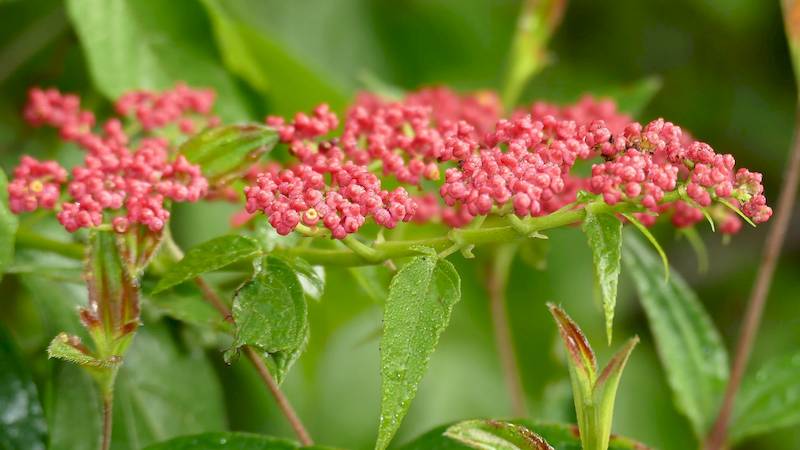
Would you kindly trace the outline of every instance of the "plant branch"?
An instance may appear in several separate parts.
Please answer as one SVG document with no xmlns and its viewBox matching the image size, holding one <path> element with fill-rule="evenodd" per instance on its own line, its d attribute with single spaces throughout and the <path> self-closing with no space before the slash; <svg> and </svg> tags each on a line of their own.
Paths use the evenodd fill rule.
<svg viewBox="0 0 800 450">
<path fill-rule="evenodd" d="M 525 393 L 516 356 L 507 308 L 506 298 L 505 294 L 511 265 L 515 252 L 515 246 L 504 245 L 498 248 L 487 268 L 488 274 L 486 282 L 495 341 L 501 363 L 506 386 L 512 405 L 512 414 L 516 417 L 526 417 Z"/>
<path fill-rule="evenodd" d="M 243 350 L 248 359 L 252 364 L 276 401 L 278 406 L 292 427 L 298 438 L 303 446 L 309 446 L 313 445 L 313 441 L 288 399 L 280 389 L 277 383 L 270 373 L 268 368 L 261 357 L 256 350 L 249 346 L 245 346 Z M 202 293 L 204 298 L 221 314 L 226 321 L 233 323 L 233 317 L 230 310 L 224 302 L 216 293 L 211 286 L 200 277 L 196 277 L 195 281 Z"/>
<path fill-rule="evenodd" d="M 794 140 L 779 197 L 775 215 L 767 236 L 756 280 L 752 290 L 741 328 L 731 375 L 717 419 L 706 441 L 705 448 L 709 450 L 721 450 L 725 444 L 735 398 L 751 355 L 777 264 L 789 225 L 796 196 L 800 174 L 800 104 L 799 102 L 794 132 Z"/>
</svg>

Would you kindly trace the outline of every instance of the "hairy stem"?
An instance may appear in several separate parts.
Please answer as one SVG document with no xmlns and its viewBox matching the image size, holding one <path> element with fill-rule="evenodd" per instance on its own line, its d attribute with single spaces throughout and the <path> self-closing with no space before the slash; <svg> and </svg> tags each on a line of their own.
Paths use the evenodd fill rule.
<svg viewBox="0 0 800 450">
<path fill-rule="evenodd" d="M 800 105 L 799 103 L 794 132 L 794 140 L 779 197 L 775 215 L 767 236 L 756 280 L 752 290 L 741 328 L 731 375 L 717 419 L 706 441 L 705 448 L 709 450 L 721 450 L 726 442 L 728 428 L 733 410 L 734 401 L 746 369 L 760 325 L 767 298 L 791 218 L 800 176 Z"/>
<path fill-rule="evenodd" d="M 113 390 L 103 394 L 103 422 L 102 433 L 101 450 L 110 450 L 112 430 L 113 412 Z"/>
<path fill-rule="evenodd" d="M 511 264 L 515 251 L 515 247 L 506 245 L 498 248 L 488 268 L 488 273 L 486 285 L 490 302 L 490 310 L 495 340 L 502 367 L 505 383 L 512 405 L 512 414 L 516 417 L 526 417 L 525 395 L 515 351 L 508 313 L 505 293 Z"/>
</svg>

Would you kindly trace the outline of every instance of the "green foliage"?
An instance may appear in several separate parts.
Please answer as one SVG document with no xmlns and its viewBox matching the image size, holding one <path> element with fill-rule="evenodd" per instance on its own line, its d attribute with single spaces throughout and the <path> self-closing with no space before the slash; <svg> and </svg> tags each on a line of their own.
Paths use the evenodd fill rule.
<svg viewBox="0 0 800 450">
<path fill-rule="evenodd" d="M 381 416 L 376 449 L 382 450 L 387 447 L 398 429 L 417 391 L 418 386 L 427 368 L 429 359 L 449 321 L 453 306 L 461 299 L 460 279 L 454 267 L 447 260 L 439 259 L 432 250 L 421 256 L 415 257 L 396 274 L 391 283 L 384 311 L 384 326 L 381 341 Z"/>
<path fill-rule="evenodd" d="M 730 441 L 735 443 L 753 435 L 768 433 L 781 428 L 797 425 L 800 421 L 800 353 L 794 353 L 770 360 L 750 376 L 745 378 L 736 400 L 732 423 Z"/>
<path fill-rule="evenodd" d="M 48 450 L 95 450 L 99 449 L 102 423 L 101 401 L 94 382 L 87 372 L 71 364 L 60 363 L 55 365 L 52 375 L 51 387 L 47 396 L 47 419 L 50 438 L 48 445 Z"/>
<path fill-rule="evenodd" d="M 249 345 L 255 346 L 270 354 L 280 352 L 291 352 L 300 347 L 306 339 L 307 331 L 307 306 L 302 287 L 295 273 L 287 263 L 279 258 L 268 256 L 261 261 L 261 267 L 253 277 L 236 291 L 232 310 L 236 325 L 236 346 Z"/>
<path fill-rule="evenodd" d="M 582 226 L 592 252 L 594 267 L 594 273 L 595 291 L 602 303 L 606 322 L 606 333 L 610 345 L 612 338 L 614 311 L 616 303 L 618 282 L 619 277 L 622 239 L 622 223 L 612 214 L 604 212 L 596 212 L 587 207 L 587 214 Z"/>
<path fill-rule="evenodd" d="M 316 446 L 305 447 L 289 440 L 268 436 L 237 432 L 217 432 L 178 437 L 146 447 L 144 450 L 222 450 L 226 449 L 249 450 L 336 450 L 328 447 Z"/>
<path fill-rule="evenodd" d="M 257 242 L 252 239 L 238 235 L 225 235 L 203 243 L 188 250 L 182 259 L 170 267 L 167 273 L 163 275 L 154 289 L 153 293 L 158 293 L 183 282 L 194 278 L 204 273 L 220 269 L 236 262 L 253 257 L 261 251 Z"/>
<path fill-rule="evenodd" d="M 522 426 L 511 423 L 492 420 L 469 420 L 452 425 L 445 431 L 444 435 L 472 448 L 486 450 L 554 450 L 542 437 Z"/>
<path fill-rule="evenodd" d="M 211 329 L 233 334 L 233 327 L 213 306 L 202 298 L 202 294 L 196 286 L 189 284 L 184 284 L 156 295 L 152 295 L 144 298 L 145 304 L 151 307 L 153 312 L 205 329 Z"/>
<path fill-rule="evenodd" d="M 573 395 L 581 441 L 584 450 L 606 450 L 609 446 L 615 399 L 622 372 L 632 351 L 638 342 L 638 337 L 632 338 L 614 355 L 606 366 L 598 373 L 594 352 L 582 331 L 564 310 L 553 304 L 547 304 L 557 324 L 564 345 L 567 351 Z"/>
<path fill-rule="evenodd" d="M 0 448 L 7 449 L 17 449 L 44 450 L 47 433 L 47 429 L 42 408 L 36 386 L 27 367 L 14 343 L 6 330 L 0 325 L 0 404 L 4 410 L 0 414 Z"/>
<path fill-rule="evenodd" d="M 262 156 L 272 150 L 278 141 L 277 131 L 264 125 L 251 123 L 238 125 L 226 125 L 207 129 L 194 135 L 181 145 L 179 151 L 186 157 L 188 161 L 201 167 L 203 175 L 208 179 L 210 184 L 215 185 L 228 182 L 239 178 Z"/>
<path fill-rule="evenodd" d="M 668 281 L 657 275 L 660 265 L 654 254 L 638 239 L 628 235 L 624 249 L 626 267 L 635 282 L 639 297 L 646 313 L 665 372 L 678 409 L 688 417 L 696 436 L 702 439 L 716 416 L 729 373 L 728 357 L 719 333 L 697 297 L 684 280 L 674 271 Z"/>
<path fill-rule="evenodd" d="M 89 0 L 68 0 L 67 11 L 80 40 L 88 62 L 88 68 L 98 89 L 109 98 L 115 99 L 126 91 L 139 88 L 162 89 L 172 87 L 178 79 L 194 86 L 214 88 L 222 100 L 219 110 L 222 116 L 230 120 L 240 120 L 248 115 L 243 96 L 235 81 L 219 64 L 207 21 L 193 0 L 181 0 L 165 2 L 157 0 L 113 0 L 100 2 Z"/>
<path fill-rule="evenodd" d="M 13 262 L 15 236 L 18 224 L 17 217 L 8 209 L 7 179 L 4 171 L 0 168 L 0 279 L 8 266 Z"/>
<path fill-rule="evenodd" d="M 581 444 L 576 425 L 534 422 L 529 420 L 515 420 L 510 423 L 524 427 L 540 436 L 545 440 L 556 450 L 582 450 Z M 446 436 L 445 432 L 453 425 L 445 425 L 434 429 L 413 440 L 399 449 L 402 450 L 461 450 L 471 448 Z M 648 447 L 628 438 L 615 435 L 611 437 L 608 450 L 647 450 Z"/>
</svg>

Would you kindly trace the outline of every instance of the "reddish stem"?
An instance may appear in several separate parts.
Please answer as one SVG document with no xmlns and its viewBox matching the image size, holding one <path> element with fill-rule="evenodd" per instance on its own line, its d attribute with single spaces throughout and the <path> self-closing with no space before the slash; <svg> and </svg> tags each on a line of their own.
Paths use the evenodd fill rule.
<svg viewBox="0 0 800 450">
<path fill-rule="evenodd" d="M 244 353 L 257 371 L 261 379 L 268 388 L 275 399 L 278 406 L 292 427 L 302 445 L 307 446 L 313 445 L 313 441 L 288 399 L 280 389 L 277 383 L 270 373 L 268 368 L 259 354 L 252 347 L 244 346 Z M 202 292 L 204 298 L 223 316 L 226 321 L 233 323 L 233 318 L 230 310 L 209 284 L 199 277 L 194 280 Z"/>
<path fill-rule="evenodd" d="M 728 428 L 733 410 L 734 401 L 746 369 L 759 328 L 763 312 L 790 221 L 800 175 L 800 108 L 799 106 L 794 129 L 794 141 L 787 165 L 775 215 L 767 236 L 757 276 L 741 328 L 731 375 L 717 419 L 705 443 L 706 450 L 721 450 L 726 443 Z"/>
<path fill-rule="evenodd" d="M 110 450 L 112 430 L 113 410 L 113 394 L 109 393 L 107 394 L 103 394 L 103 418 L 102 439 L 101 450 Z"/>
</svg>

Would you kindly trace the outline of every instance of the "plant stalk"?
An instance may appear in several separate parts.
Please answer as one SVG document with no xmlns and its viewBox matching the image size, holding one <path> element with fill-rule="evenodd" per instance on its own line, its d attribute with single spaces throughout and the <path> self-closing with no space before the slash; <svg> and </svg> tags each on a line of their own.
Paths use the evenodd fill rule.
<svg viewBox="0 0 800 450">
<path fill-rule="evenodd" d="M 110 448 L 112 431 L 113 411 L 113 389 L 103 393 L 103 420 L 101 448 L 103 450 L 109 450 Z"/>
<path fill-rule="evenodd" d="M 278 406 L 290 424 L 302 445 L 307 446 L 313 445 L 313 441 L 288 399 L 280 389 L 277 383 L 270 373 L 268 368 L 256 350 L 249 346 L 245 346 L 243 350 L 248 359 L 252 364 L 258 373 L 260 377 L 275 399 Z M 207 282 L 200 277 L 196 277 L 195 282 L 201 290 L 203 296 L 223 317 L 227 321 L 233 323 L 233 317 L 230 310 Z"/>
<path fill-rule="evenodd" d="M 489 299 L 490 310 L 495 341 L 502 368 L 506 386 L 510 400 L 514 417 L 522 418 L 526 416 L 525 393 L 520 374 L 507 308 L 506 296 L 505 294 L 511 265 L 515 251 L 514 246 L 506 246 L 499 247 L 488 268 L 488 274 L 486 283 Z"/>
<path fill-rule="evenodd" d="M 772 281 L 789 225 L 800 177 L 800 103 L 799 101 L 794 130 L 794 140 L 779 197 L 774 219 L 769 229 L 756 278 L 742 324 L 730 379 L 725 392 L 719 413 L 705 444 L 706 450 L 722 450 L 726 443 L 728 429 L 733 410 L 735 398 L 747 367 L 758 331 Z"/>
</svg>

